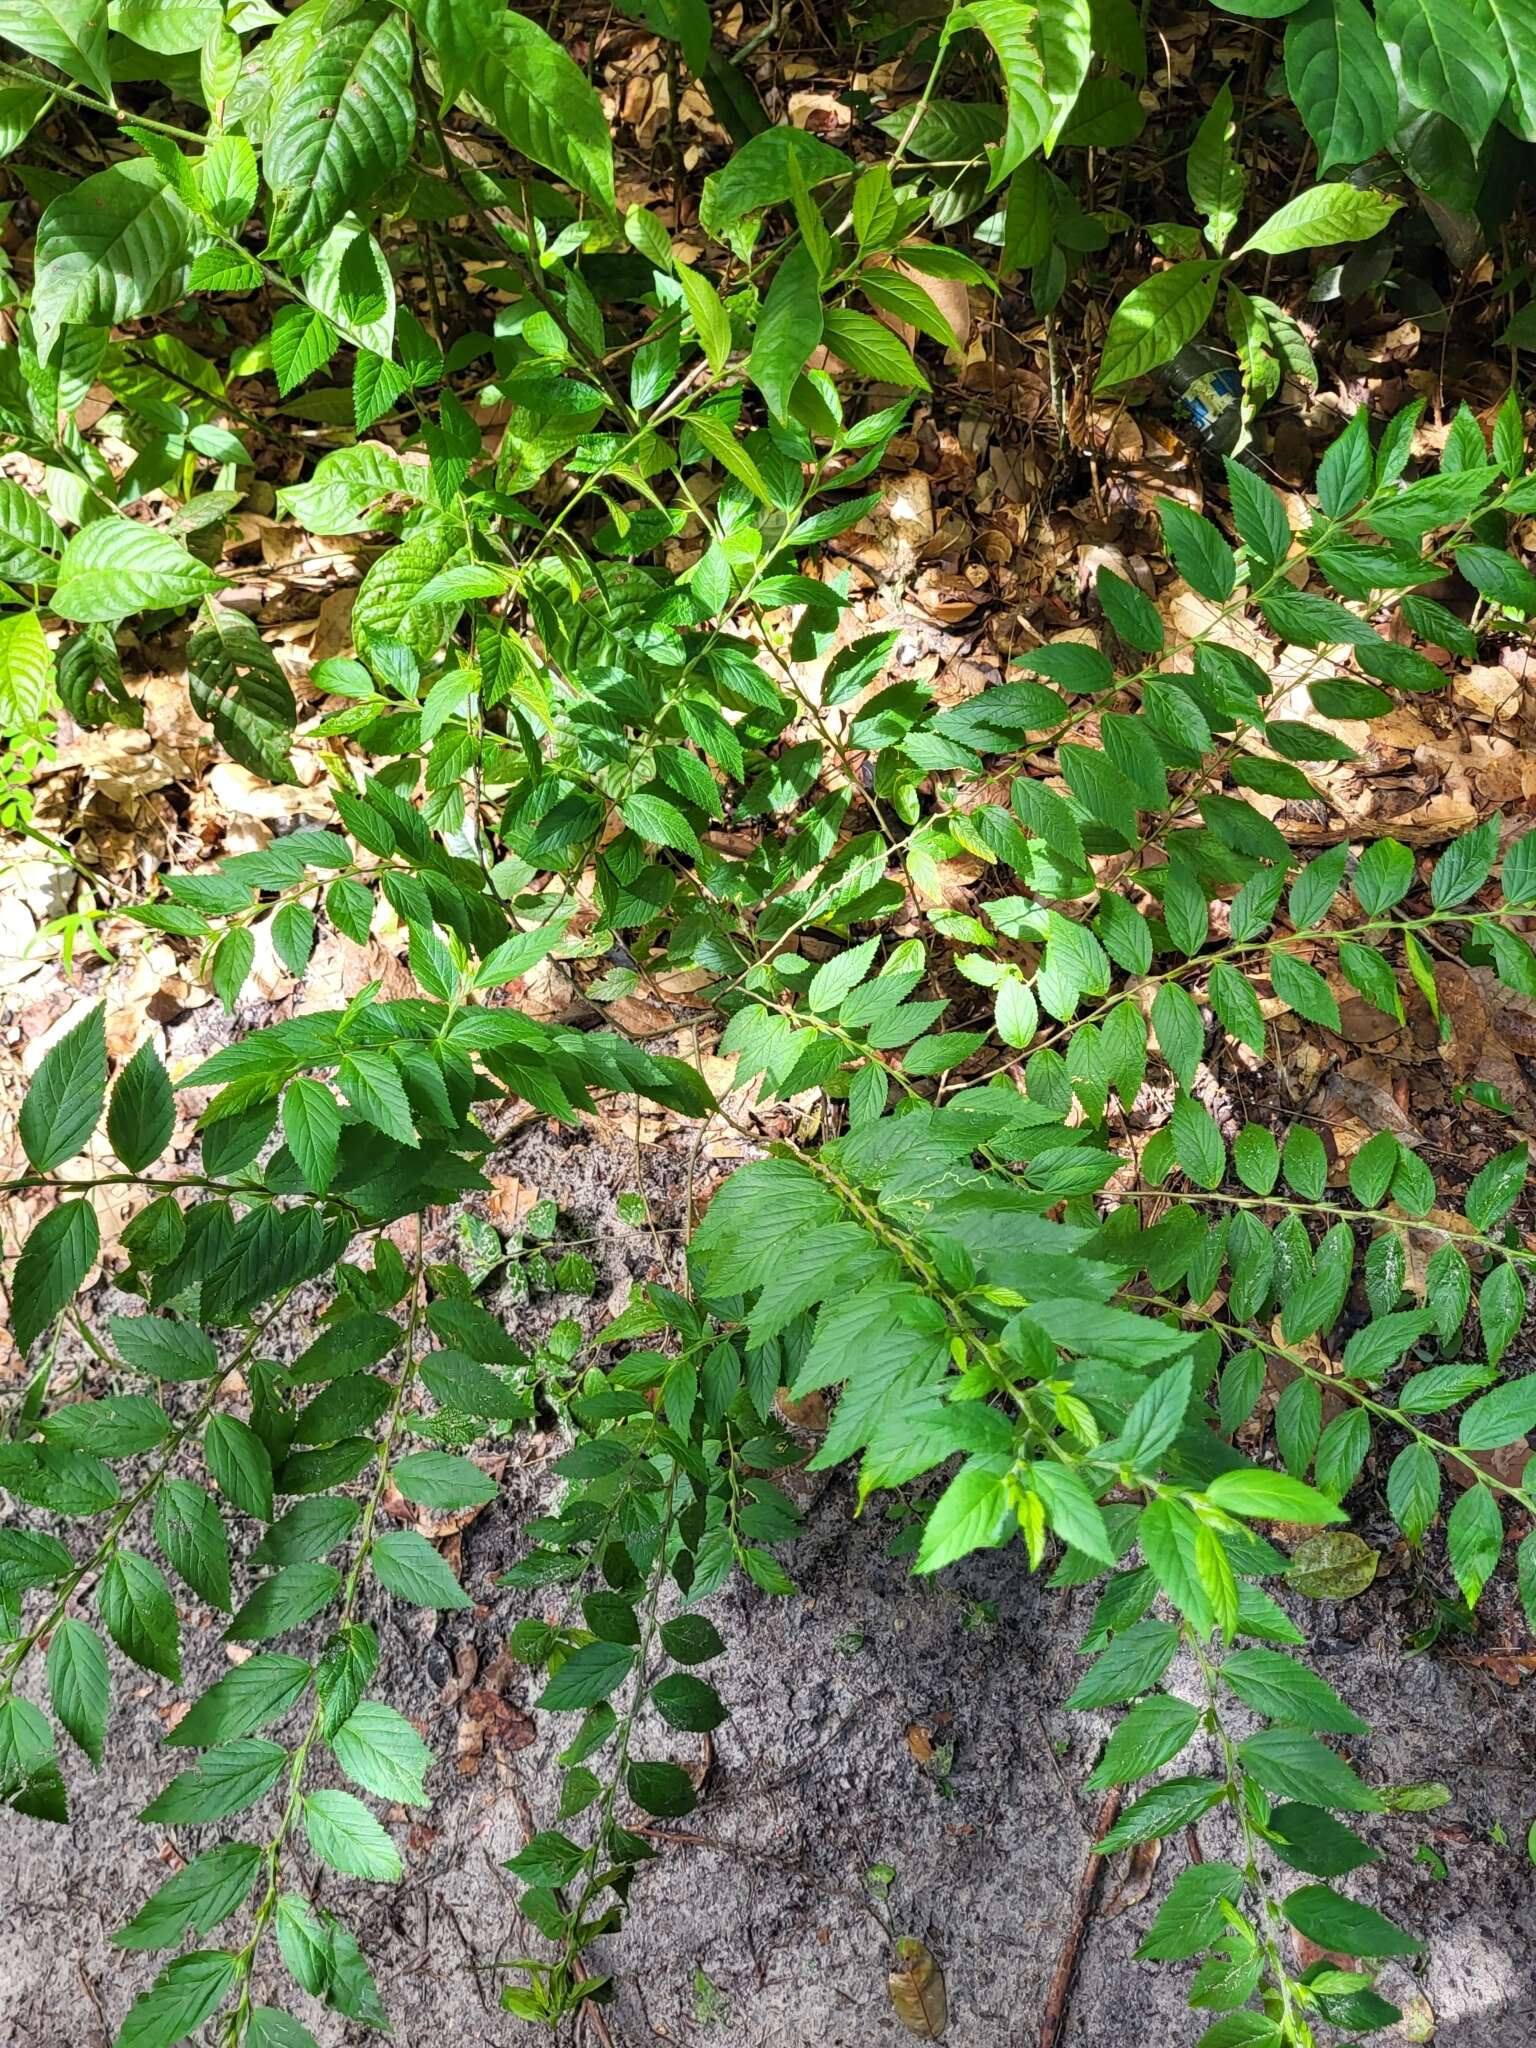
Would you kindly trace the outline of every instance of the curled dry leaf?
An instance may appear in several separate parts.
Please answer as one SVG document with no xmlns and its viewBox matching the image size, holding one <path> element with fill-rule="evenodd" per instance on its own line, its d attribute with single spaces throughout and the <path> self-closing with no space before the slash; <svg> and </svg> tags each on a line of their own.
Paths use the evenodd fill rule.
<svg viewBox="0 0 1536 2048">
<path fill-rule="evenodd" d="M 1106 1900 L 1101 1910 L 1101 1918 L 1112 1919 L 1144 1901 L 1148 1895 L 1161 1853 L 1162 1845 L 1160 1839 L 1152 1839 L 1135 1845 L 1130 1852 L 1121 1881 Z"/>
<path fill-rule="evenodd" d="M 915 1722 L 908 1725 L 905 1732 L 908 1749 L 919 1766 L 925 1767 L 932 1762 L 935 1752 L 935 1745 L 930 1731 L 921 1724 Z"/>
<path fill-rule="evenodd" d="M 903 1937 L 896 1943 L 897 1962 L 888 1975 L 888 1992 L 895 2015 L 907 2031 L 918 2039 L 937 2040 L 943 2034 L 947 2021 L 947 1997 L 942 1970 L 927 1945 L 912 1937 Z"/>
</svg>

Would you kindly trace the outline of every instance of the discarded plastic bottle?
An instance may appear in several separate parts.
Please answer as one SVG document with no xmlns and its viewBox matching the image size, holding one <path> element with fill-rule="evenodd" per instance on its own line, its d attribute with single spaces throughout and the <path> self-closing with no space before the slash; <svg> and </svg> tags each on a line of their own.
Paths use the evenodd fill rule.
<svg viewBox="0 0 1536 2048">
<path fill-rule="evenodd" d="M 1164 379 L 1174 401 L 1174 415 L 1192 428 L 1205 450 L 1217 455 L 1232 454 L 1241 436 L 1241 374 L 1236 364 L 1218 350 L 1195 342 L 1181 349 L 1165 369 Z"/>
</svg>

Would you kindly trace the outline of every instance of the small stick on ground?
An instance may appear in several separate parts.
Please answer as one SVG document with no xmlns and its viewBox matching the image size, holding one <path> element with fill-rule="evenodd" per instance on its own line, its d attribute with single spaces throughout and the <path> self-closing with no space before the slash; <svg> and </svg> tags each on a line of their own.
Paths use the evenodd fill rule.
<svg viewBox="0 0 1536 2048">
<path fill-rule="evenodd" d="M 614 2048 L 613 2038 L 598 2008 L 591 1999 L 584 2000 L 579 2010 L 582 2023 L 599 2045 L 599 2048 Z"/>
<path fill-rule="evenodd" d="M 1072 1918 L 1045 2000 L 1038 2038 L 1038 2048 L 1057 2048 L 1066 2014 L 1067 2005 L 1079 1953 L 1093 1906 L 1104 1857 L 1092 1849 L 1082 1871 L 1075 1896 Z M 1104 1799 L 1096 1819 L 1094 1839 L 1099 1840 L 1113 1825 L 1119 1813 L 1122 1795 L 1120 1788 L 1113 1788 Z"/>
</svg>

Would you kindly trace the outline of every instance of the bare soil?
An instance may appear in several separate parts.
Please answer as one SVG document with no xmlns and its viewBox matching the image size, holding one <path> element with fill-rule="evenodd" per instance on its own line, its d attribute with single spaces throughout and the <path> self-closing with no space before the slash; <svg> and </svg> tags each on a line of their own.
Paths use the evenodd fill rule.
<svg viewBox="0 0 1536 2048">
<path fill-rule="evenodd" d="M 716 1736 L 698 1812 L 664 1831 L 634 1893 L 629 1926 L 593 1959 L 616 1983 L 601 2023 L 615 2048 L 663 2042 L 735 2048 L 892 2048 L 905 2039 L 884 1988 L 895 1935 L 919 1935 L 940 1960 L 948 1987 L 950 2048 L 1033 2048 L 1100 1803 L 1084 1786 L 1112 1717 L 1064 1714 L 1092 1592 L 1053 1593 L 1028 1576 L 1016 1551 L 975 1558 L 932 1584 L 887 1555 L 892 1527 L 839 1480 L 809 1498 L 806 1533 L 788 1558 L 800 1590 L 788 1600 L 733 1586 L 709 1603 L 730 1649 L 713 1675 L 733 1715 Z M 531 1712 L 537 1681 L 502 1654 L 509 1627 L 534 1604 L 493 1582 L 524 1547 L 521 1526 L 550 1497 L 552 1441 L 534 1442 L 508 1470 L 501 1497 L 462 1533 L 461 1571 L 475 1610 L 433 1617 L 369 1591 L 365 1609 L 384 1645 L 379 1691 L 417 1721 L 439 1758 L 429 1813 L 387 1815 L 408 1870 L 395 1889 L 343 1880 L 298 1857 L 294 1879 L 353 1926 L 374 1963 L 400 2048 L 509 2043 L 534 2037 L 498 2008 L 502 1961 L 536 1944 L 502 1864 L 553 1814 L 568 1719 Z M 1326 1675 L 1380 1733 L 1349 1747 L 1374 1783 L 1444 1779 L 1454 1797 L 1439 1813 L 1366 1823 L 1389 1857 L 1349 1886 L 1427 1939 L 1416 1973 L 1395 1965 L 1382 1984 L 1420 2024 L 1377 2039 L 1421 2041 L 1427 2011 L 1443 2048 L 1528 2048 L 1536 2038 L 1536 1898 L 1525 1835 L 1535 1813 L 1536 1711 L 1528 1663 L 1470 1661 L 1520 1637 L 1491 1610 L 1480 1636 L 1404 1655 L 1416 1591 L 1396 1573 L 1351 1603 L 1295 1607 Z M 184 1758 L 159 1746 L 165 1715 L 226 1667 L 216 1615 L 191 1607 L 186 1682 L 174 1688 L 114 1660 L 115 1706 L 101 1775 L 71 1749 L 64 1760 L 75 1818 L 70 1829 L 12 1820 L 12 1880 L 0 1898 L 0 2048 L 106 2048 L 155 1961 L 112 1949 L 110 1935 L 182 1858 L 241 1827 L 165 1832 L 135 1818 Z M 669 1137 L 640 1150 L 535 1126 L 516 1133 L 495 1166 L 559 1200 L 570 1234 L 596 1239 L 599 1289 L 589 1305 L 559 1298 L 524 1312 L 535 1326 L 576 1311 L 594 1326 L 645 1273 L 665 1270 L 651 1235 L 619 1224 L 613 1198 L 643 1174 L 659 1226 L 679 1224 L 687 1149 Z M 1132 1953 L 1189 1850 L 1180 1838 L 1150 1871 L 1109 1864 L 1085 1935 L 1061 2048 L 1193 2043 L 1203 2024 L 1183 2007 L 1186 1967 L 1136 1964 Z M 325 2048 L 368 2039 L 286 1984 L 274 1952 L 261 1966 L 261 1994 L 299 2014 Z M 699 1738 L 646 1729 L 647 1753 L 701 1766 Z M 318 1298 L 295 1302 L 284 1348 L 308 1342 Z M 1200 1849 L 1223 1853 L 1220 1824 L 1204 1824 Z M 566 2040 L 603 2045 L 605 2034 L 584 2021 Z"/>
</svg>

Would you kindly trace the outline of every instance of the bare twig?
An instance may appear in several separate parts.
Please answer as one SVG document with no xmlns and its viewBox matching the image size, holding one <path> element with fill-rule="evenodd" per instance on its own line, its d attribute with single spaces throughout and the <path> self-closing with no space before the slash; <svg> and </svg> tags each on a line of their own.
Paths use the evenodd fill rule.
<svg viewBox="0 0 1536 2048">
<path fill-rule="evenodd" d="M 1046 1997 L 1038 2037 L 1038 2048 L 1057 2048 L 1066 2014 L 1068 2000 L 1082 1943 L 1093 1908 L 1104 1858 L 1096 1848 L 1090 1852 L 1078 1882 L 1071 1920 Z M 1118 1786 L 1107 1794 L 1098 1812 L 1094 1834 L 1097 1841 L 1112 1827 L 1121 1807 L 1122 1793 Z"/>
</svg>

